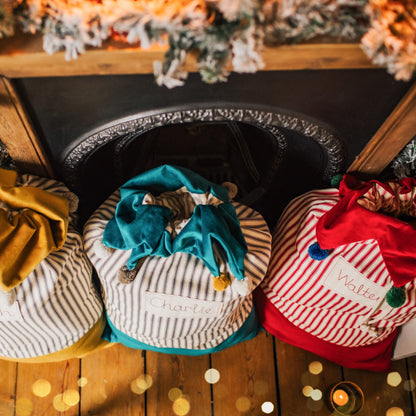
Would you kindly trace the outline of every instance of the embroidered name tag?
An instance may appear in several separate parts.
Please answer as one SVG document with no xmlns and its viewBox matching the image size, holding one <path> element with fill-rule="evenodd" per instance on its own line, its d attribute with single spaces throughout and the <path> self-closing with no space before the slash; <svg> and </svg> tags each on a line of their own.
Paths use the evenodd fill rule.
<svg viewBox="0 0 416 416">
<path fill-rule="evenodd" d="M 160 316 L 180 318 L 214 318 L 220 316 L 223 309 L 223 303 L 196 299 L 174 295 L 146 291 L 144 294 L 145 310 L 150 313 Z"/>
<path fill-rule="evenodd" d="M 333 266 L 323 277 L 324 279 L 323 286 L 343 297 L 350 300 L 366 306 L 373 307 L 380 303 L 389 289 L 370 281 L 352 265 L 346 261 L 343 257 L 339 257 Z"/>
<path fill-rule="evenodd" d="M 17 302 L 14 302 L 11 306 L 7 307 L 2 306 L 0 309 L 0 321 L 22 321 L 23 319 L 19 306 Z"/>
</svg>

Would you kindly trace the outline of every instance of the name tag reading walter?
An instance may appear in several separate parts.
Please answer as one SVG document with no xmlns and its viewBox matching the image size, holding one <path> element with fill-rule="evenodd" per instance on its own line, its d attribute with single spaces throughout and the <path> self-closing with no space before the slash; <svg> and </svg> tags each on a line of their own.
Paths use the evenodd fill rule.
<svg viewBox="0 0 416 416">
<path fill-rule="evenodd" d="M 389 288 L 380 285 L 373 282 L 368 279 L 353 266 L 342 257 L 339 257 L 333 266 L 323 277 L 323 286 L 327 288 L 341 296 L 365 306 L 374 307 L 379 304 L 386 294 Z"/>
<path fill-rule="evenodd" d="M 145 308 L 146 311 L 155 315 L 168 317 L 183 318 L 215 318 L 221 315 L 223 308 L 223 303 L 196 299 L 175 295 L 146 291 L 144 294 Z"/>
</svg>

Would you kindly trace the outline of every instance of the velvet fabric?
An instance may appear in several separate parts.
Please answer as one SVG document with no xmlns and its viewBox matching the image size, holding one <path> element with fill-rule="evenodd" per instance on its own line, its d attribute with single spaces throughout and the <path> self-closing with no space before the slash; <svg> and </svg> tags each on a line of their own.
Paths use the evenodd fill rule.
<svg viewBox="0 0 416 416">
<path fill-rule="evenodd" d="M 384 261 L 395 286 L 399 287 L 416 278 L 416 229 L 406 221 L 386 214 L 380 211 L 376 212 L 366 209 L 359 203 L 359 199 L 370 192 L 375 183 L 381 188 L 384 194 L 383 198 L 390 198 L 398 200 L 404 196 L 412 198 L 411 203 L 416 204 L 415 197 L 416 181 L 413 177 L 384 183 L 374 180 L 366 182 L 362 182 L 350 175 L 345 175 L 340 185 L 340 201 L 329 211 L 321 217 L 317 225 L 316 233 L 317 241 L 322 249 L 331 249 L 346 244 L 373 239 L 378 242 Z"/>
<path fill-rule="evenodd" d="M 64 198 L 41 189 L 29 186 L 16 186 L 17 172 L 0 169 L 0 290 L 9 291 L 22 282 L 48 255 L 51 251 L 60 249 L 65 241 L 68 227 L 69 211 L 69 201 Z"/>
<path fill-rule="evenodd" d="M 250 340 L 256 336 L 261 329 L 258 322 L 255 308 L 253 308 L 241 327 L 234 333 L 221 343 L 214 347 L 206 349 L 165 348 L 155 346 L 144 343 L 125 334 L 115 327 L 107 315 L 107 325 L 102 338 L 112 343 L 121 343 L 130 348 L 153 351 L 157 352 L 182 355 L 197 356 L 218 352 L 244 341 Z"/>
<path fill-rule="evenodd" d="M 247 252 L 247 248 L 234 207 L 229 201 L 228 194 L 226 188 L 208 181 L 188 169 L 164 165 L 139 175 L 126 182 L 120 189 L 121 199 L 117 206 L 114 217 L 109 221 L 105 228 L 102 241 L 107 247 L 132 251 L 126 267 L 133 269 L 140 258 L 147 256 L 156 256 L 167 257 L 176 252 L 183 252 L 194 255 L 201 259 L 215 277 L 220 275 L 220 268 L 216 260 L 213 245 L 217 244 L 224 250 L 231 273 L 238 279 L 244 279 L 244 258 Z M 159 195 L 165 192 L 178 190 L 185 186 L 189 192 L 199 194 L 210 194 L 224 202 L 216 206 L 207 204 L 197 204 L 189 220 L 181 231 L 173 238 L 167 227 L 169 221 L 173 215 L 172 211 L 167 207 L 158 205 L 148 205 L 142 204 L 144 196 L 148 193 Z"/>
</svg>

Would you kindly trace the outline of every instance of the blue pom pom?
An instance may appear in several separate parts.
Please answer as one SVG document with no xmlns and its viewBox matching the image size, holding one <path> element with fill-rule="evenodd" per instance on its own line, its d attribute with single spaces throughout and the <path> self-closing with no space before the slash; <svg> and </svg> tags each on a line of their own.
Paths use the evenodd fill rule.
<svg viewBox="0 0 416 416">
<path fill-rule="evenodd" d="M 321 249 L 318 243 L 317 242 L 308 247 L 308 253 L 309 255 L 312 259 L 320 261 L 328 257 L 329 253 L 329 250 L 325 249 Z"/>
</svg>

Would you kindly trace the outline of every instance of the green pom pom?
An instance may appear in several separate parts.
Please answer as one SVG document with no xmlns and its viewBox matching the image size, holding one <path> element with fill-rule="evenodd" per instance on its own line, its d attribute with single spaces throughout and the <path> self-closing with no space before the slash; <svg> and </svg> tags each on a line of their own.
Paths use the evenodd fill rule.
<svg viewBox="0 0 416 416">
<path fill-rule="evenodd" d="M 403 305 L 406 301 L 406 292 L 404 288 L 405 287 L 393 287 L 387 292 L 386 296 L 386 300 L 389 306 L 394 307 L 392 308 L 397 308 Z"/>
<path fill-rule="evenodd" d="M 339 186 L 343 178 L 343 175 L 341 174 L 336 174 L 331 178 L 330 183 L 331 187 L 335 188 L 339 188 Z"/>
</svg>

